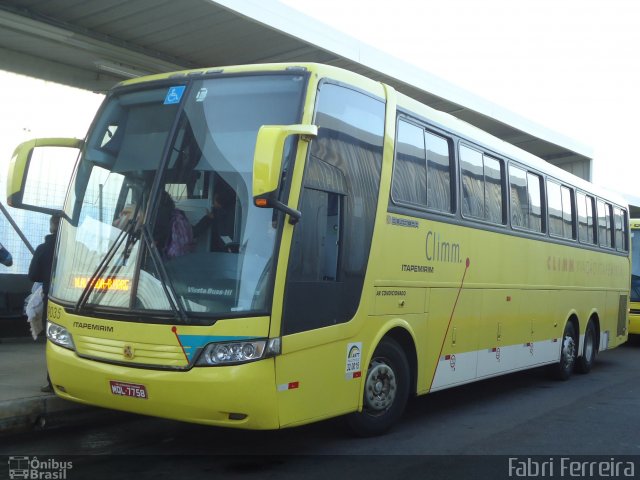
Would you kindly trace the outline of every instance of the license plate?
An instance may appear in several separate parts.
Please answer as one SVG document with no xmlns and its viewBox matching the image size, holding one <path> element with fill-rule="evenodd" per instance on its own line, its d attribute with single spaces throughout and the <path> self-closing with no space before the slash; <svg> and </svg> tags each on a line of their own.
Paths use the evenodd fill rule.
<svg viewBox="0 0 640 480">
<path fill-rule="evenodd" d="M 147 391 L 145 386 L 140 384 L 135 384 L 116 381 L 110 381 L 110 385 L 112 394 L 136 398 L 147 399 L 148 397 Z"/>
</svg>

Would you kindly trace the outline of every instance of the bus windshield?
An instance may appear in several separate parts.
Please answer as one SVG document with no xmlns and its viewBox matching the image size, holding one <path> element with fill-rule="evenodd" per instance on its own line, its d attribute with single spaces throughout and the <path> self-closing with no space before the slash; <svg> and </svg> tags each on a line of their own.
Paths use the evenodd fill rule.
<svg viewBox="0 0 640 480">
<path fill-rule="evenodd" d="M 300 121 L 305 76 L 275 73 L 262 75 L 222 76 L 117 91 L 108 97 L 88 136 L 86 146 L 70 187 L 64 210 L 70 219 L 60 231 L 58 254 L 54 268 L 53 298 L 94 309 L 133 310 L 142 321 L 167 321 L 167 317 L 179 309 L 189 322 L 200 323 L 235 315 L 266 314 L 270 308 L 274 257 L 281 219 L 273 210 L 254 207 L 252 200 L 252 173 L 253 155 L 258 129 L 264 124 L 292 124 Z M 146 311 L 155 315 L 139 315 Z"/>
</svg>

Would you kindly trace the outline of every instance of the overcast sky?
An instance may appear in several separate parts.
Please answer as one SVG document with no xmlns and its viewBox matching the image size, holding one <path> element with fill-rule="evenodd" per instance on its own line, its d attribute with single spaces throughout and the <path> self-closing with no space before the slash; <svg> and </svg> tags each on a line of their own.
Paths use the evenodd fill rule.
<svg viewBox="0 0 640 480">
<path fill-rule="evenodd" d="M 0 83 L 4 93 L 0 117 L 0 166 L 0 188 L 3 204 L 6 197 L 6 178 L 9 161 L 14 149 L 19 143 L 38 137 L 69 137 L 84 138 L 91 122 L 103 98 L 102 95 L 8 72 L 0 71 Z"/>
<path fill-rule="evenodd" d="M 321 2 L 302 0 L 280 0 L 284 3 L 375 47 L 412 64 L 537 123 L 574 139 L 594 150 L 594 182 L 640 198 L 640 147 L 635 147 L 640 107 L 640 0 L 325 0 Z"/>
</svg>

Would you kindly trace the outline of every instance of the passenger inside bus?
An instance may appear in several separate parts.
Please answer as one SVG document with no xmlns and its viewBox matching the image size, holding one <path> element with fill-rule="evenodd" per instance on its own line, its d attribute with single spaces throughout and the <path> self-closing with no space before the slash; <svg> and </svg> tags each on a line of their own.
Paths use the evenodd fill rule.
<svg viewBox="0 0 640 480">
<path fill-rule="evenodd" d="M 194 237 L 198 238 L 210 230 L 211 234 L 209 245 L 210 251 L 238 253 L 238 244 L 234 241 L 235 231 L 235 197 L 230 188 L 223 188 L 214 194 L 214 199 L 212 208 L 207 210 L 206 215 L 200 219 L 193 229 Z"/>
<path fill-rule="evenodd" d="M 235 232 L 235 195 L 230 187 L 220 187 L 213 197 L 213 204 L 192 228 L 187 212 L 177 206 L 176 202 L 166 190 L 162 191 L 153 231 L 153 239 L 163 258 L 170 259 L 197 251 L 238 253 L 238 243 L 234 242 Z"/>
<path fill-rule="evenodd" d="M 175 203 L 167 191 L 163 189 L 161 196 L 160 203 L 153 232 L 153 238 L 163 258 L 169 259 L 191 253 L 195 250 L 194 236 L 193 229 L 184 211 L 176 207 Z"/>
</svg>

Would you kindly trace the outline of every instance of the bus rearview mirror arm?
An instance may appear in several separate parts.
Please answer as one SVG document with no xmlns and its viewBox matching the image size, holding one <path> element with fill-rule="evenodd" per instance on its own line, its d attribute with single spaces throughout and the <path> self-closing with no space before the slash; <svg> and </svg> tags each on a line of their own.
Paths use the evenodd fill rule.
<svg viewBox="0 0 640 480">
<path fill-rule="evenodd" d="M 292 208 L 280 201 L 275 199 L 263 198 L 259 198 L 254 201 L 255 205 L 260 208 L 273 208 L 276 210 L 283 212 L 289 216 L 289 223 L 293 225 L 297 224 L 300 219 L 302 215 L 300 211 Z"/>
<path fill-rule="evenodd" d="M 301 218 L 302 215 L 300 211 L 292 208 L 285 204 L 277 200 L 271 202 L 274 209 L 281 211 L 288 215 L 289 215 L 289 224 L 293 225 L 297 224 Z"/>
</svg>

